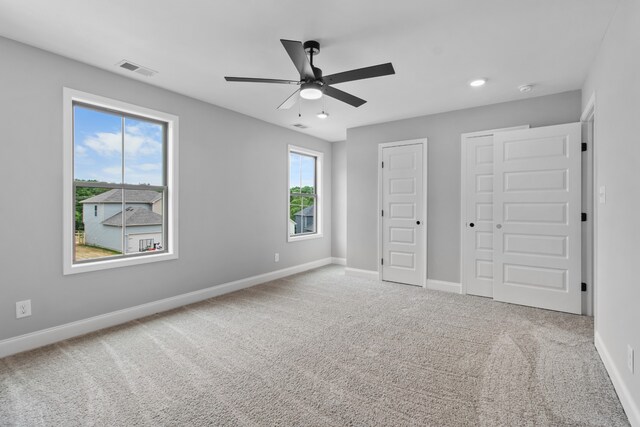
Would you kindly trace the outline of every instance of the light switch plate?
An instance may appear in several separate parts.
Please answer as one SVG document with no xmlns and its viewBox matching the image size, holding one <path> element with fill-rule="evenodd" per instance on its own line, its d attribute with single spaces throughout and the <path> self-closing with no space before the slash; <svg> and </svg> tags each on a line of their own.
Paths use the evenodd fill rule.
<svg viewBox="0 0 640 427">
<path fill-rule="evenodd" d="M 602 204 L 606 204 L 606 187 L 604 186 L 600 186 L 599 189 L 599 203 Z"/>
</svg>

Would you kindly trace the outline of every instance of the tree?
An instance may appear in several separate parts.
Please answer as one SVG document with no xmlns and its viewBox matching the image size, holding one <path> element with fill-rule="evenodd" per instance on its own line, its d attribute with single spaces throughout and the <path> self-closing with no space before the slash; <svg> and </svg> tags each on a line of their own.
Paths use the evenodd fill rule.
<svg viewBox="0 0 640 427">
<path fill-rule="evenodd" d="M 315 204 L 315 198 L 313 197 L 302 196 L 302 194 L 314 194 L 314 188 L 310 186 L 305 186 L 301 188 L 299 187 L 294 187 L 290 188 L 290 219 L 295 221 L 295 214 L 307 207 L 311 206 Z"/>
</svg>

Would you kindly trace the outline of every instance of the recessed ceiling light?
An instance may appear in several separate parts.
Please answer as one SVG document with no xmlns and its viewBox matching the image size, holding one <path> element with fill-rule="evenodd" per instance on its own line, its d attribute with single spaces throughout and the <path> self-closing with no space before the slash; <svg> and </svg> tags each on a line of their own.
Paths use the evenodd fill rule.
<svg viewBox="0 0 640 427">
<path fill-rule="evenodd" d="M 527 93 L 532 91 L 533 89 L 533 85 L 529 84 L 525 85 L 522 85 L 518 87 L 519 91 L 522 93 Z"/>
<path fill-rule="evenodd" d="M 475 79 L 469 82 L 469 85 L 472 87 L 480 87 L 486 84 L 487 80 L 483 78 L 479 78 L 481 79 Z"/>
<path fill-rule="evenodd" d="M 323 111 L 317 114 L 318 119 L 319 118 L 322 119 L 326 119 L 328 117 L 328 113 L 327 113 L 324 111 Z"/>
</svg>

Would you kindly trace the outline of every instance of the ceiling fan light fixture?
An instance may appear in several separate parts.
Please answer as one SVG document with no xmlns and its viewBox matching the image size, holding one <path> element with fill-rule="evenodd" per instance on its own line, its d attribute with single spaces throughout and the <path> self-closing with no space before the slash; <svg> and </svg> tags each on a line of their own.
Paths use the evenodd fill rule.
<svg viewBox="0 0 640 427">
<path fill-rule="evenodd" d="M 323 111 L 317 114 L 317 117 L 321 119 L 325 119 L 330 115 L 327 113 L 323 110 Z"/>
<path fill-rule="evenodd" d="M 322 93 L 321 86 L 316 83 L 303 83 L 300 92 L 300 96 L 305 99 L 312 100 L 318 99 L 322 97 Z"/>
</svg>

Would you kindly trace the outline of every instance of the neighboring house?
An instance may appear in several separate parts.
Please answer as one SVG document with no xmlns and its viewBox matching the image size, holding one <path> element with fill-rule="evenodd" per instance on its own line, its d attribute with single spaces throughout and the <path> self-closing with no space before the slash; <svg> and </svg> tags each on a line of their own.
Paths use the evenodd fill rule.
<svg viewBox="0 0 640 427">
<path fill-rule="evenodd" d="M 83 220 L 85 231 L 85 244 L 123 252 L 123 238 L 122 227 L 125 226 L 124 239 L 127 253 L 136 253 L 163 246 L 162 230 L 163 218 L 163 204 L 162 193 L 150 190 L 125 190 L 125 211 L 123 219 L 122 206 L 122 190 L 114 189 L 82 201 L 83 207 Z"/>
<path fill-rule="evenodd" d="M 308 233 L 314 232 L 315 206 L 309 206 L 294 214 L 295 220 L 295 234 Z"/>
</svg>

